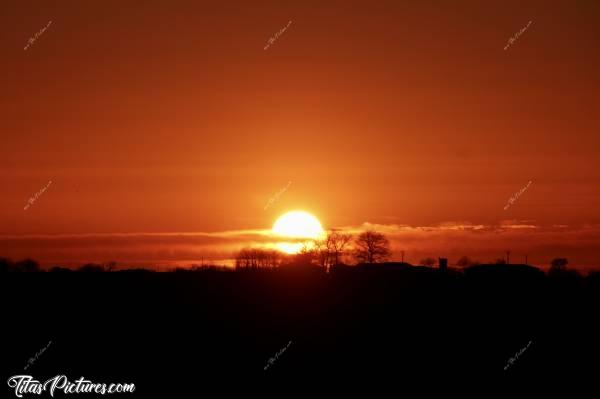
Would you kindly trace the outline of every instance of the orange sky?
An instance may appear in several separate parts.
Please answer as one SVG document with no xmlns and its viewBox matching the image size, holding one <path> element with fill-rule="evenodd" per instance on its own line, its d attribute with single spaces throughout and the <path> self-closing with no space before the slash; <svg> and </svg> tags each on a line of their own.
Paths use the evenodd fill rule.
<svg viewBox="0 0 600 399">
<path fill-rule="evenodd" d="M 470 255 L 483 261 L 497 259 L 507 247 L 529 253 L 530 261 L 543 263 L 556 256 L 568 256 L 572 264 L 600 265 L 600 178 L 598 105 L 600 94 L 600 2 L 566 1 L 432 2 L 309 1 L 293 3 L 278 1 L 241 2 L 147 1 L 66 1 L 61 3 L 5 1 L 0 16 L 2 59 L 0 64 L 1 162 L 0 256 L 33 257 L 43 262 L 116 260 L 152 262 L 226 257 L 235 248 L 261 239 L 249 238 L 256 230 L 269 229 L 276 217 L 289 209 L 304 209 L 316 215 L 326 227 L 346 227 L 356 230 L 370 222 L 395 237 L 396 248 L 406 248 L 415 263 L 422 255 Z M 468 227 L 468 240 L 446 226 L 485 226 L 479 229 Z M 532 185 L 506 210 L 502 209 L 530 180 Z M 27 210 L 22 207 L 51 180 L 51 184 Z M 263 206 L 289 182 L 293 182 L 271 207 Z M 24 46 L 51 21 L 51 25 L 25 50 Z M 531 21 L 530 25 L 505 51 L 504 46 Z M 287 26 L 266 51 L 263 47 Z"/>
</svg>

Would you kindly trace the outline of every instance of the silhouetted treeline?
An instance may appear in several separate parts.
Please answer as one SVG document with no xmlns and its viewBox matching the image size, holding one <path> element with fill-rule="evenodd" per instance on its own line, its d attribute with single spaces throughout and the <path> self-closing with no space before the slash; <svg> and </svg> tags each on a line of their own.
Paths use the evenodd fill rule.
<svg viewBox="0 0 600 399">
<path fill-rule="evenodd" d="M 244 248 L 235 255 L 235 263 L 236 269 L 247 269 L 274 268 L 285 265 L 314 265 L 328 271 L 334 266 L 342 264 L 349 259 L 353 259 L 358 263 L 366 262 L 371 263 L 385 262 L 391 257 L 390 243 L 385 235 L 371 230 L 362 233 L 355 237 L 351 234 L 344 233 L 336 229 L 331 229 L 322 238 L 304 242 L 298 254 L 288 255 L 274 249 L 254 248 Z"/>
<path fill-rule="evenodd" d="M 31 259 L 27 259 L 15 262 L 11 261 L 10 259 L 4 258 L 0 258 L 0 272 L 36 272 L 41 271 L 39 264 L 35 261 Z"/>
<path fill-rule="evenodd" d="M 568 261 L 564 258 L 554 259 L 547 273 L 534 266 L 521 264 L 508 264 L 501 262 L 486 264 L 471 261 L 465 257 L 460 258 L 458 262 L 465 267 L 441 270 L 432 266 L 434 262 L 433 258 L 425 258 L 421 265 L 414 265 L 404 262 L 359 263 L 355 265 L 341 263 L 331 264 L 326 267 L 314 262 L 314 253 L 302 253 L 294 255 L 287 255 L 274 250 L 246 249 L 241 251 L 235 268 L 210 264 L 187 267 L 174 267 L 168 271 L 176 273 L 239 273 L 253 271 L 258 272 L 294 270 L 311 270 L 325 274 L 339 275 L 358 274 L 376 272 L 381 274 L 396 273 L 430 275 L 442 274 L 447 277 L 452 276 L 481 282 L 492 281 L 496 284 L 504 281 L 519 280 L 523 283 L 530 283 L 541 280 L 570 283 L 593 282 L 600 280 L 600 271 L 592 271 L 585 278 L 576 270 L 567 268 Z M 144 268 L 117 268 L 117 262 L 109 262 L 102 264 L 89 263 L 76 268 L 53 266 L 44 271 L 35 260 L 27 259 L 14 262 L 7 258 L 0 258 L 0 272 L 5 272 L 94 273 L 116 272 L 123 273 L 153 273 L 157 270 Z"/>
</svg>

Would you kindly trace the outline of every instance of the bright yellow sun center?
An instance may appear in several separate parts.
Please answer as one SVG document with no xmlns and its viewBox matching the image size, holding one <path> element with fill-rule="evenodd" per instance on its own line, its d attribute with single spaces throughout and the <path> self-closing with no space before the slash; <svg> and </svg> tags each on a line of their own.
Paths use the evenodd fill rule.
<svg viewBox="0 0 600 399">
<path fill-rule="evenodd" d="M 273 226 L 272 231 L 278 235 L 293 238 L 303 238 L 316 239 L 322 234 L 323 230 L 320 223 L 317 218 L 306 212 L 302 211 L 291 211 L 279 217 Z"/>
<path fill-rule="evenodd" d="M 309 240 L 321 238 L 324 233 L 322 226 L 318 219 L 309 213 L 302 211 L 291 211 L 279 217 L 273 226 L 272 230 L 273 234 L 283 237 L 299 239 L 309 239 Z M 284 252 L 291 254 L 298 253 L 301 249 L 304 243 L 296 242 L 290 243 L 282 242 L 275 246 Z"/>
</svg>

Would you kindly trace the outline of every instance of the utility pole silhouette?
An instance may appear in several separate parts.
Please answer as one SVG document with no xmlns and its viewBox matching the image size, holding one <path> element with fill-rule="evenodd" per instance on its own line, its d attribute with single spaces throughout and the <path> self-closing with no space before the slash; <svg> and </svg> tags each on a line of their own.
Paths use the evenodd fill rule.
<svg viewBox="0 0 600 399">
<path fill-rule="evenodd" d="M 510 264 L 510 251 L 507 251 L 507 259 L 506 263 L 509 264 Z"/>
<path fill-rule="evenodd" d="M 525 263 L 527 266 L 528 262 L 528 255 L 525 255 Z"/>
<path fill-rule="evenodd" d="M 402 264 L 403 262 L 404 264 L 404 251 L 401 251 Z"/>
</svg>

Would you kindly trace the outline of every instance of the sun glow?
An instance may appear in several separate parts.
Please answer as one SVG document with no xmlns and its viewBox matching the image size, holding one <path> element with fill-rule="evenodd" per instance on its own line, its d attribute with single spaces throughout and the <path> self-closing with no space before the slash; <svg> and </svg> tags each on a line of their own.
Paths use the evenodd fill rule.
<svg viewBox="0 0 600 399">
<path fill-rule="evenodd" d="M 321 238 L 324 234 L 321 224 L 317 218 L 307 212 L 301 211 L 290 211 L 277 219 L 272 228 L 272 233 L 278 236 L 288 238 L 311 240 Z M 295 241 L 297 242 L 279 242 L 274 246 L 281 251 L 290 254 L 295 254 L 300 252 L 304 245 L 309 243 Z"/>
<path fill-rule="evenodd" d="M 274 234 L 285 237 L 296 238 L 318 239 L 323 233 L 323 229 L 317 218 L 307 212 L 301 211 L 291 211 L 279 217 L 273 226 L 272 231 Z"/>
<path fill-rule="evenodd" d="M 302 249 L 303 245 L 304 244 L 300 243 L 281 242 L 276 244 L 275 243 L 275 248 L 282 252 L 292 255 L 293 254 L 301 253 L 300 252 Z"/>
</svg>

